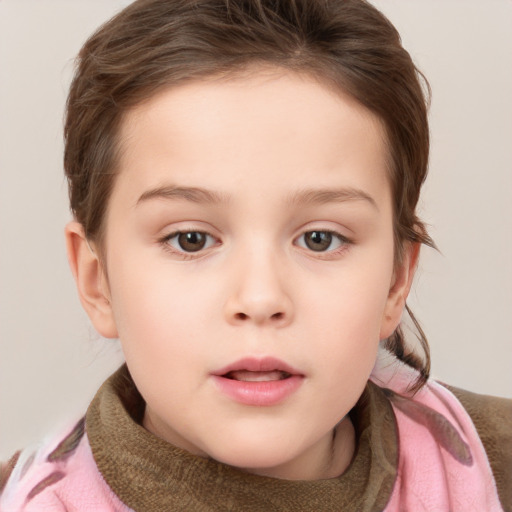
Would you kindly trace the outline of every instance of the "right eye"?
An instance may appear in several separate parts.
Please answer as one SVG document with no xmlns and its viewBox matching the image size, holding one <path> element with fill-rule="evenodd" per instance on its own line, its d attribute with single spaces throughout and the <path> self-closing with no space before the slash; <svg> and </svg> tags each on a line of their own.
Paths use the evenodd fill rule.
<svg viewBox="0 0 512 512">
<path fill-rule="evenodd" d="M 170 246 L 175 250 L 179 252 L 193 253 L 210 247 L 215 244 L 215 239 L 207 233 L 198 231 L 179 231 L 166 236 L 163 242 Z"/>
</svg>

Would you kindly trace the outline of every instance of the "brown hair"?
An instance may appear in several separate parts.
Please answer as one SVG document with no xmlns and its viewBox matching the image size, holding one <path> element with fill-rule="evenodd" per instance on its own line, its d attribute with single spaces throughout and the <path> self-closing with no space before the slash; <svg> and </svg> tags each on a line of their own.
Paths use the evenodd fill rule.
<svg viewBox="0 0 512 512">
<path fill-rule="evenodd" d="M 67 102 L 64 166 L 69 185 L 71 208 L 76 219 L 83 225 L 86 236 L 101 247 L 104 219 L 110 194 L 115 181 L 119 151 L 119 129 L 125 113 L 163 88 L 193 80 L 219 75 L 230 76 L 256 64 L 268 64 L 294 71 L 307 73 L 350 95 L 380 118 L 386 129 L 390 158 L 389 172 L 393 198 L 395 258 L 399 263 L 405 242 L 417 242 L 434 245 L 415 212 L 421 188 L 426 176 L 429 151 L 429 136 L 426 100 L 422 85 L 428 90 L 428 85 L 401 44 L 400 37 L 393 25 L 376 9 L 364 0 L 138 0 L 116 15 L 89 38 L 78 55 L 76 71 Z M 429 348 L 424 334 L 409 310 L 425 355 L 421 359 L 407 346 L 400 326 L 385 344 L 401 359 L 421 373 L 412 389 L 418 389 L 427 379 L 430 367 Z"/>
</svg>

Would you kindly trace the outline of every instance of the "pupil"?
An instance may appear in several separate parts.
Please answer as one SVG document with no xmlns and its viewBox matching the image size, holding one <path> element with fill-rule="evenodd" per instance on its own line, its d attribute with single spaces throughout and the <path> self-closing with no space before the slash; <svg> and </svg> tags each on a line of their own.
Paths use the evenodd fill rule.
<svg viewBox="0 0 512 512">
<path fill-rule="evenodd" d="M 196 232 L 189 232 L 187 233 L 181 233 L 178 238 L 179 246 L 184 250 L 190 252 L 195 252 L 201 250 L 204 246 L 206 242 L 206 237 L 204 233 Z"/>
<path fill-rule="evenodd" d="M 323 251 L 329 248 L 331 244 L 332 240 L 332 234 L 328 232 L 317 231 L 313 231 L 305 234 L 305 242 L 308 248 L 314 251 Z"/>
</svg>

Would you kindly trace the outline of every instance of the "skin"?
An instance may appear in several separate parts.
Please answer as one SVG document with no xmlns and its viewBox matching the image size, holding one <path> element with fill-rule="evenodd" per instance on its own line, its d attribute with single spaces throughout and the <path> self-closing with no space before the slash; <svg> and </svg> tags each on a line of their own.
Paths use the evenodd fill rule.
<svg viewBox="0 0 512 512">
<path fill-rule="evenodd" d="M 359 399 L 375 362 L 379 341 L 389 336 L 398 325 L 413 276 L 418 247 L 408 245 L 399 267 L 394 263 L 392 213 L 385 135 L 379 120 L 351 98 L 308 77 L 281 70 L 260 70 L 242 77 L 195 82 L 165 90 L 126 114 L 121 133 L 123 147 L 120 169 L 108 207 L 104 247 L 88 249 L 80 224 L 71 222 L 66 231 L 69 258 L 83 305 L 98 332 L 108 338 L 119 337 L 131 374 L 147 405 L 143 423 L 147 430 L 177 446 L 257 474 L 281 478 L 311 480 L 336 477 L 348 467 L 355 449 L 354 428 L 346 415 Z M 211 373 L 239 359 L 249 357 L 276 357 L 301 371 L 301 383 L 297 390 L 276 406 L 241 405 L 218 390 Z M 205 248 L 187 253 L 173 232 L 207 232 Z M 322 232 L 328 246 L 314 251 L 307 242 L 310 232 Z"/>
</svg>

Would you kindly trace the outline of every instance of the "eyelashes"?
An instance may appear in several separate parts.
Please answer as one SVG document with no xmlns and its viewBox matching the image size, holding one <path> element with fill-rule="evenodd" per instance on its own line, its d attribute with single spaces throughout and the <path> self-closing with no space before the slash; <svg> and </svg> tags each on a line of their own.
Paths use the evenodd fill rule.
<svg viewBox="0 0 512 512">
<path fill-rule="evenodd" d="M 304 233 L 296 239 L 297 245 L 306 249 L 308 249 L 314 252 L 323 252 L 334 251 L 352 242 L 350 240 L 339 233 L 329 230 L 312 230 Z"/>
<path fill-rule="evenodd" d="M 208 253 L 208 250 L 223 244 L 220 240 L 211 234 L 205 231 L 191 229 L 174 231 L 160 239 L 159 243 L 169 252 L 184 259 L 190 259 L 200 257 Z M 337 231 L 330 230 L 315 229 L 304 232 L 293 240 L 294 245 L 303 249 L 308 253 L 322 258 L 339 256 L 354 242 Z"/>
<path fill-rule="evenodd" d="M 190 260 L 199 258 L 207 254 L 212 247 L 221 245 L 221 242 L 211 234 L 204 231 L 196 230 L 179 230 L 171 233 L 158 240 L 163 249 L 172 256 L 182 260 Z"/>
<path fill-rule="evenodd" d="M 178 231 L 165 237 L 163 241 L 169 245 L 174 249 L 178 251 L 182 251 L 188 253 L 194 253 L 208 248 L 215 244 L 215 240 L 213 236 L 205 232 L 197 231 Z"/>
</svg>

